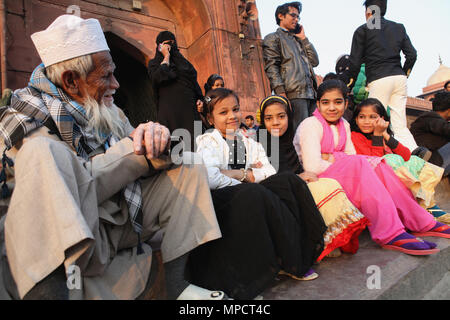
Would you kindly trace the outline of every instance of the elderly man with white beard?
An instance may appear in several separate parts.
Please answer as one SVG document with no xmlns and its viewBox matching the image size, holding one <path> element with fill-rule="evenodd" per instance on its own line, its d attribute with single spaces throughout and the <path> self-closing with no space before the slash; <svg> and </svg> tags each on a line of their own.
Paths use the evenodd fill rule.
<svg viewBox="0 0 450 320">
<path fill-rule="evenodd" d="M 45 30 L 32 35 L 33 42 L 43 63 L 34 70 L 27 87 L 14 92 L 8 106 L 0 108 L 0 130 L 3 146 L 2 196 L 8 204 L 8 211 L 0 221 L 0 251 L 3 261 L 1 275 L 9 274 L 12 281 L 4 280 L 9 298 L 32 299 L 135 299 L 145 291 L 151 269 L 152 248 L 146 243 L 158 230 L 163 233 L 161 249 L 165 270 L 168 299 L 222 299 L 226 297 L 222 291 L 210 291 L 188 283 L 183 276 L 189 252 L 198 246 L 221 237 L 211 198 L 205 168 L 201 165 L 173 165 L 169 156 L 170 134 L 167 128 L 152 122 L 141 124 L 134 129 L 124 114 L 114 103 L 113 95 L 120 85 L 114 76 L 115 66 L 98 20 L 64 15 L 59 17 Z M 66 275 L 78 274 L 81 278 L 81 286 L 74 289 L 67 280 L 68 290 L 47 289 L 55 280 L 62 277 L 58 284 L 59 288 L 66 286 Z"/>
</svg>

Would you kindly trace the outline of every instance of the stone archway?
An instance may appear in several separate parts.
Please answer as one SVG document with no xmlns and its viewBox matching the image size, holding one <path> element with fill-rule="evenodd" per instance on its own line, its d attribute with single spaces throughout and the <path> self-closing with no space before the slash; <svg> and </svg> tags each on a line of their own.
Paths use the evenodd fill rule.
<svg viewBox="0 0 450 320">
<path fill-rule="evenodd" d="M 157 7 L 158 11 L 153 11 L 154 17 L 139 21 L 121 21 L 99 16 L 106 37 L 111 50 L 111 54 L 116 65 L 115 75 L 121 86 L 117 91 L 115 98 L 117 105 L 122 108 L 133 126 L 149 120 L 156 121 L 157 107 L 155 103 L 154 94 L 147 72 L 148 61 L 154 57 L 156 48 L 155 40 L 158 33 L 165 30 L 169 30 L 175 34 L 181 51 L 199 70 L 198 65 L 202 65 L 199 71 L 206 75 L 213 67 L 205 68 L 210 62 L 206 64 L 198 59 L 191 60 L 191 56 L 195 56 L 201 51 L 196 44 L 202 40 L 202 35 L 212 28 L 209 11 L 202 0 L 184 1 L 160 0 L 148 0 L 143 3 L 144 11 Z M 207 49 L 214 52 L 212 47 Z M 202 88 L 201 81 L 198 82 Z"/>
<path fill-rule="evenodd" d="M 119 75 L 123 93 L 132 98 L 134 102 L 126 101 L 125 95 L 117 100 L 126 104 L 124 108 L 134 123 L 151 119 L 155 113 L 154 107 L 145 107 L 146 114 L 139 113 L 142 107 L 133 111 L 130 106 L 136 106 L 135 95 L 149 95 L 146 89 L 144 94 L 137 90 L 147 87 L 148 83 L 144 75 L 149 60 L 154 57 L 156 48 L 155 39 L 160 31 L 169 30 L 176 35 L 180 50 L 198 71 L 198 81 L 201 88 L 211 73 L 218 73 L 224 76 L 226 86 L 237 91 L 241 99 L 242 111 L 253 114 L 260 100 L 271 92 L 263 68 L 262 52 L 259 28 L 256 21 L 251 22 L 247 31 L 241 29 L 239 17 L 239 4 L 248 0 L 137 0 L 143 7 L 137 11 L 133 6 L 136 1 L 120 0 L 115 1 L 101 0 L 6 0 L 6 23 L 9 41 L 6 53 L 8 86 L 14 89 L 26 86 L 30 75 L 34 69 L 41 61 L 30 38 L 32 33 L 43 30 L 58 16 L 67 12 L 67 8 L 75 3 L 80 9 L 82 18 L 95 18 L 99 20 L 105 33 L 111 33 L 110 40 L 113 53 L 118 61 L 129 67 L 128 74 Z M 128 76 L 135 84 L 137 79 L 130 77 L 130 70 L 136 70 L 137 74 L 141 74 L 144 84 L 136 88 L 130 87 L 127 92 Z"/>
<path fill-rule="evenodd" d="M 106 31 L 105 36 L 107 40 L 111 55 L 116 66 L 115 76 L 118 81 L 120 86 L 115 95 L 115 102 L 124 112 L 132 124 L 135 128 L 139 123 L 150 121 L 156 121 L 156 106 L 154 101 L 152 88 L 148 74 L 147 69 L 144 64 L 145 58 L 141 51 L 113 33 Z"/>
</svg>

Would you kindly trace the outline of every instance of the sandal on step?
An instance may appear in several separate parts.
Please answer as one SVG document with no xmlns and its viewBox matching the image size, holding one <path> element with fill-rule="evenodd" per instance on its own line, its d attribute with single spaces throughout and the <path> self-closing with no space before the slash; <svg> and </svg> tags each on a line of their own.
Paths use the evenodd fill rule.
<svg viewBox="0 0 450 320">
<path fill-rule="evenodd" d="M 232 300 L 222 291 L 211 291 L 191 284 L 178 296 L 177 300 Z"/>
<path fill-rule="evenodd" d="M 423 236 L 439 237 L 446 238 L 450 239 L 450 233 L 443 232 L 450 229 L 449 225 L 443 224 L 430 230 L 425 232 L 413 232 L 411 233 L 415 236 L 425 237 Z"/>
<path fill-rule="evenodd" d="M 316 279 L 319 275 L 312 269 L 310 269 L 306 274 L 301 277 L 296 277 L 298 276 L 293 275 L 282 270 L 280 270 L 279 274 L 288 276 L 296 280 L 303 281 L 308 281 Z"/>
<path fill-rule="evenodd" d="M 382 245 L 382 248 L 395 251 L 399 251 L 406 254 L 415 255 L 428 255 L 436 253 L 440 251 L 440 250 L 436 248 L 432 249 L 407 249 L 402 247 L 402 245 L 404 245 L 408 243 L 423 243 L 423 242 L 417 239 L 404 239 L 393 242 L 392 244 L 390 244 Z"/>
</svg>

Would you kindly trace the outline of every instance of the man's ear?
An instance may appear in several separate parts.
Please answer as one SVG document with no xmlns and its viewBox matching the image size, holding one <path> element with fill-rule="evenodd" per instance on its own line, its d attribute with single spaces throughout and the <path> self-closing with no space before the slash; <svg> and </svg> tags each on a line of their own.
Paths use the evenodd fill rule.
<svg viewBox="0 0 450 320">
<path fill-rule="evenodd" d="M 81 95 L 80 90 L 80 78 L 79 74 L 75 71 L 69 70 L 67 70 L 62 73 L 61 78 L 62 76 L 62 86 L 65 92 L 72 96 L 77 96 Z"/>
<path fill-rule="evenodd" d="M 286 16 L 281 13 L 278 14 L 278 19 L 281 20 L 283 19 L 281 18 L 286 18 L 284 17 Z"/>
</svg>

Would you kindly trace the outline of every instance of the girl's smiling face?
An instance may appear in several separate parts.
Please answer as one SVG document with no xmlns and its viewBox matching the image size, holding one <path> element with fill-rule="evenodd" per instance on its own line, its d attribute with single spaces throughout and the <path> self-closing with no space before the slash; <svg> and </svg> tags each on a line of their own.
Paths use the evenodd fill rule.
<svg viewBox="0 0 450 320">
<path fill-rule="evenodd" d="M 342 117 L 347 107 L 348 103 L 344 98 L 340 90 L 335 89 L 325 92 L 321 98 L 317 103 L 318 110 L 328 123 L 333 124 L 337 124 L 338 120 Z"/>
<path fill-rule="evenodd" d="M 380 115 L 376 112 L 374 107 L 372 106 L 364 106 L 366 107 L 362 107 L 360 112 L 356 118 L 356 123 L 362 133 L 369 134 L 373 133 L 374 129 L 374 125 L 375 121 L 379 119 Z"/>
<path fill-rule="evenodd" d="M 286 112 L 285 107 L 280 103 L 274 103 L 265 108 L 264 113 L 264 118 L 263 120 L 266 128 L 271 135 L 279 137 L 284 135 L 288 128 L 288 116 Z"/>
<path fill-rule="evenodd" d="M 232 137 L 239 128 L 240 124 L 241 114 L 240 107 L 237 100 L 233 95 L 230 95 L 225 98 L 217 103 L 214 107 L 211 113 L 208 114 L 208 121 L 225 137 Z"/>
</svg>

